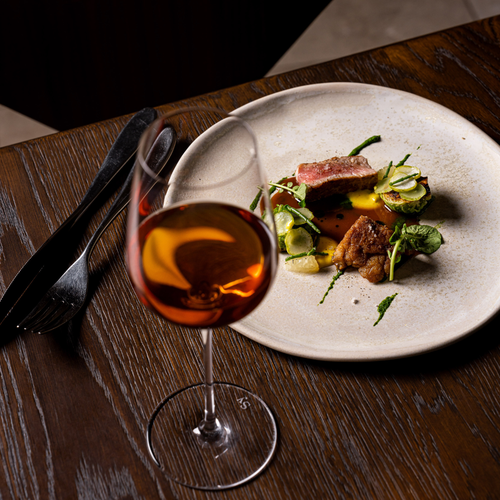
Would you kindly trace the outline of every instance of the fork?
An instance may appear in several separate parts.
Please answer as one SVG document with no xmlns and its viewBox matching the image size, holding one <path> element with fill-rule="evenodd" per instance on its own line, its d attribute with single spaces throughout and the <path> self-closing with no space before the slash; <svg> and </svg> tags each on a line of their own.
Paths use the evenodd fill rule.
<svg viewBox="0 0 500 500">
<path fill-rule="evenodd" d="M 44 334 L 61 326 L 71 320 L 83 306 L 87 296 L 89 280 L 89 260 L 97 242 L 108 227 L 129 203 L 130 199 L 130 190 L 135 168 L 132 168 L 121 190 L 110 208 L 87 244 L 81 255 L 74 263 L 46 293 L 35 307 L 23 321 L 17 327 L 33 333 Z M 154 172 L 160 172 L 170 157 L 175 145 L 175 131 L 171 128 L 166 128 L 161 132 L 150 150 L 149 160 L 154 166 Z"/>
</svg>

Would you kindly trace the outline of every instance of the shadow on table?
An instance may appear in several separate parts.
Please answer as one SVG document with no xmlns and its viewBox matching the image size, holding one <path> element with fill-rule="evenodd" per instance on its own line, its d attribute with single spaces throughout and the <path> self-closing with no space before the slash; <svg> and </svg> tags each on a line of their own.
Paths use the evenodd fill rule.
<svg viewBox="0 0 500 500">
<path fill-rule="evenodd" d="M 111 188 L 107 188 L 95 203 L 97 208 L 79 221 L 77 229 L 72 231 L 73 239 L 68 244 L 75 248 L 79 246 L 79 251 L 71 258 L 52 263 L 53 267 L 46 272 L 42 271 L 36 279 L 36 283 L 18 302 L 10 314 L 0 326 L 0 347 L 6 345 L 12 341 L 19 335 L 25 332 L 16 326 L 25 318 L 40 300 L 49 288 L 65 271 L 74 261 L 80 253 L 82 245 L 82 235 L 86 234 L 90 237 L 88 226 L 90 219 L 94 217 L 99 209 L 99 219 L 103 217 L 102 207 L 108 200 L 110 205 L 115 196 L 110 192 L 112 188 L 117 190 L 128 172 L 118 174 L 118 180 L 113 182 Z M 76 350 L 83 320 L 86 312 L 104 276 L 109 272 L 111 263 L 118 260 L 125 251 L 126 244 L 124 236 L 107 247 L 106 257 L 97 262 L 95 256 L 91 256 L 90 264 L 89 287 L 85 303 L 81 310 L 66 324 L 46 333 L 53 336 L 63 349 L 72 352 Z M 167 165 L 165 172 L 172 168 L 190 145 L 191 141 L 179 140 L 170 161 Z M 119 221 L 125 227 L 127 207 L 113 224 Z M 155 209 L 161 208 L 162 198 L 159 205 Z M 50 276 L 56 276 L 51 281 Z"/>
<path fill-rule="evenodd" d="M 78 344 L 81 332 L 82 324 L 88 309 L 105 276 L 111 272 L 111 263 L 125 260 L 126 242 L 126 221 L 128 206 L 112 224 L 117 224 L 121 225 L 123 229 L 121 237 L 109 243 L 106 248 L 105 256 L 98 261 L 95 257 L 91 257 L 89 269 L 89 283 L 88 290 L 85 302 L 80 311 L 67 323 L 52 331 L 47 333 L 53 336 L 59 347 L 69 355 L 75 354 L 78 349 Z M 190 142 L 181 140 L 177 144 L 171 159 L 164 171 L 168 173 L 171 163 L 175 165 L 190 144 Z M 129 286 L 132 290 L 132 284 L 127 282 L 124 286 Z M 154 208 L 160 210 L 162 203 Z M 102 244 L 103 236 L 97 245 Z M 124 279 L 127 279 L 126 274 Z"/>
<path fill-rule="evenodd" d="M 485 325 L 477 331 L 462 339 L 448 346 L 418 355 L 390 360 L 363 362 L 328 362 L 309 360 L 307 362 L 316 366 L 333 369 L 340 371 L 347 371 L 355 374 L 378 375 L 413 375 L 418 374 L 435 375 L 441 372 L 459 369 L 486 356 L 493 350 L 498 348 L 500 344 L 500 314 L 497 314 Z"/>
<path fill-rule="evenodd" d="M 124 181 L 128 173 L 124 171 L 119 173 L 116 177 L 94 202 L 92 208 L 78 220 L 65 237 L 65 247 L 76 250 L 72 254 L 69 250 L 68 255 L 62 256 L 56 253 L 49 265 L 45 265 L 34 279 L 30 287 L 16 303 L 7 317 L 0 325 L 0 348 L 12 341 L 20 334 L 25 332 L 16 326 L 25 318 L 26 318 L 47 291 L 69 267 L 76 259 L 82 249 L 83 235 L 88 233 L 88 226 L 91 220 L 102 208 L 110 198 L 114 198 L 113 191 L 117 191 Z"/>
</svg>

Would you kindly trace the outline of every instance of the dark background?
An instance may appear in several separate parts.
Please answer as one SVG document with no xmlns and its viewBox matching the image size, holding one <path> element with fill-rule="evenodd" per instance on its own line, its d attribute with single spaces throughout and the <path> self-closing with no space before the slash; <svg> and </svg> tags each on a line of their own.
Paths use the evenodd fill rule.
<svg viewBox="0 0 500 500">
<path fill-rule="evenodd" d="M 0 27 L 0 103 L 59 130 L 64 130 L 136 111 L 144 106 L 155 106 L 228 87 L 263 77 L 325 7 L 330 0 L 315 0 L 298 4 L 289 0 L 143 0 L 48 0 L 11 0 L 2 4 Z"/>
</svg>

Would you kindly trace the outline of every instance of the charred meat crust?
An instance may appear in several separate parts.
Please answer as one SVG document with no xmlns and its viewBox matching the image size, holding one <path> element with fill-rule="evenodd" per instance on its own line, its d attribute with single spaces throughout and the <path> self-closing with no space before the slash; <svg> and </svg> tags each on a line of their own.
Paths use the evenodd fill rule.
<svg viewBox="0 0 500 500">
<path fill-rule="evenodd" d="M 390 268 L 390 259 L 387 252 L 393 248 L 389 241 L 393 231 L 386 226 L 377 222 L 366 216 L 362 215 L 357 220 L 351 227 L 339 244 L 336 249 L 333 256 L 332 261 L 340 271 L 350 266 L 358 269 L 361 275 L 370 282 L 375 283 L 380 281 L 389 274 Z"/>
</svg>

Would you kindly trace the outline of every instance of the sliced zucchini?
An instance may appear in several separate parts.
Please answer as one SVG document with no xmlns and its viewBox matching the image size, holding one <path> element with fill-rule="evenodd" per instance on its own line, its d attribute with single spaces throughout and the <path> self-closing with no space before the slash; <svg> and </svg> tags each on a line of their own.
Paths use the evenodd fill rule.
<svg viewBox="0 0 500 500">
<path fill-rule="evenodd" d="M 397 172 L 392 176 L 390 180 L 389 185 L 393 190 L 400 193 L 409 191 L 415 188 L 417 184 L 417 181 L 413 174 L 407 174 L 403 172 L 399 172 L 395 171 Z"/>
<path fill-rule="evenodd" d="M 419 168 L 414 166 L 402 165 L 404 166 L 397 167 L 393 175 L 397 173 L 401 173 L 407 175 L 411 175 L 416 179 L 420 178 L 421 176 L 421 172 Z"/>
<path fill-rule="evenodd" d="M 308 208 L 304 207 L 298 207 L 300 208 L 295 209 L 303 215 L 303 216 L 309 220 L 312 220 L 314 217 L 314 215 Z M 294 220 L 295 225 L 301 225 L 306 223 L 306 222 L 303 218 L 296 216 L 295 215 Z"/>
<path fill-rule="evenodd" d="M 400 196 L 403 200 L 412 201 L 417 201 L 424 197 L 427 193 L 427 192 L 425 188 L 422 184 L 417 184 L 415 188 L 407 192 L 399 192 Z"/>
<path fill-rule="evenodd" d="M 285 240 L 285 244 L 287 252 L 292 255 L 308 252 L 313 248 L 313 239 L 310 233 L 301 227 L 297 227 L 289 230 L 286 235 Z"/>
<path fill-rule="evenodd" d="M 279 236 L 285 235 L 294 225 L 294 219 L 293 215 L 289 212 L 285 210 L 275 213 L 275 221 L 276 231 Z"/>
<path fill-rule="evenodd" d="M 377 171 L 378 175 L 378 179 L 379 181 L 385 179 L 390 178 L 393 174 L 395 170 L 395 166 L 389 165 L 382 168 Z"/>
<path fill-rule="evenodd" d="M 374 189 L 375 194 L 380 194 L 388 192 L 392 190 L 392 189 L 389 185 L 389 184 L 392 178 L 388 177 L 382 179 L 378 181 Z"/>
</svg>

